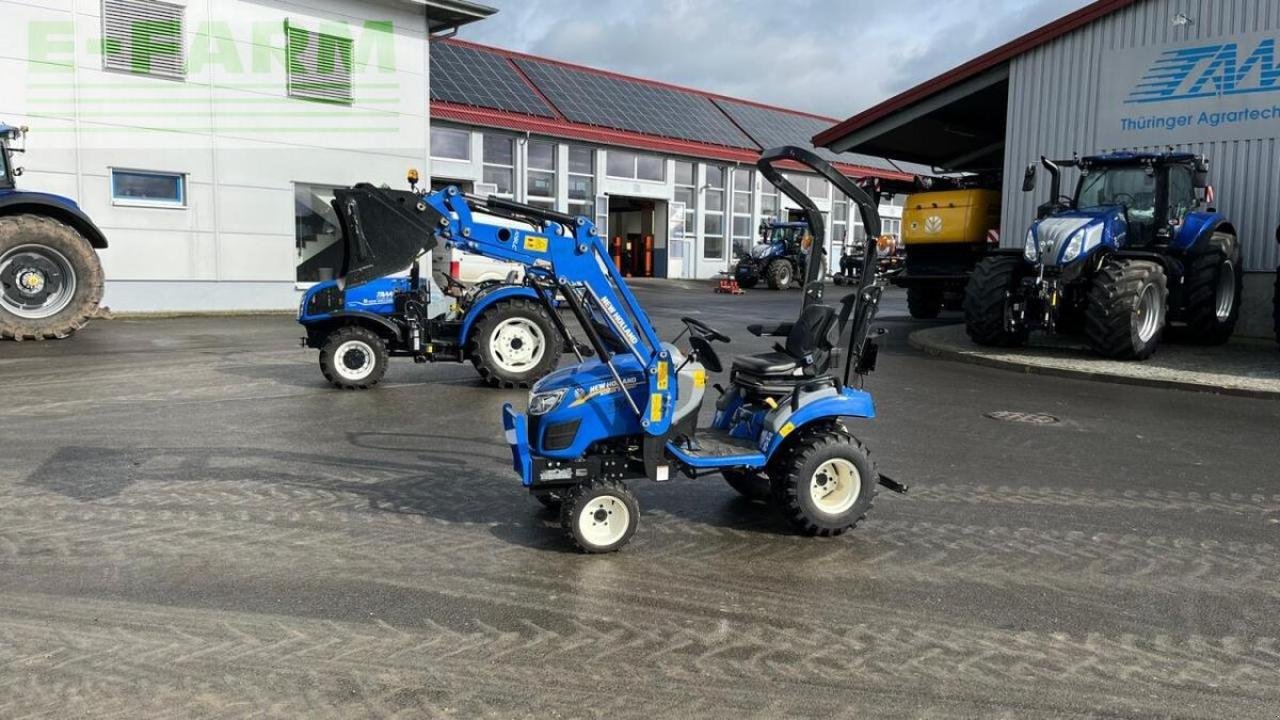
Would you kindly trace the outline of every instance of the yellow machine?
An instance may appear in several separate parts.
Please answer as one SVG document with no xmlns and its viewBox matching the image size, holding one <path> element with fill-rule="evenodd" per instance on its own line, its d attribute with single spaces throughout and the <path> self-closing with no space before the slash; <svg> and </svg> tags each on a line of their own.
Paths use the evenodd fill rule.
<svg viewBox="0 0 1280 720">
<path fill-rule="evenodd" d="M 904 204 L 901 233 L 905 252 L 905 270 L 893 279 L 893 283 L 907 289 L 909 310 L 915 318 L 935 318 L 944 307 L 958 309 L 969 275 L 988 248 L 998 243 L 998 230 L 1000 219 L 1000 192 L 988 188 L 972 187 L 913 193 L 907 197 Z"/>
</svg>

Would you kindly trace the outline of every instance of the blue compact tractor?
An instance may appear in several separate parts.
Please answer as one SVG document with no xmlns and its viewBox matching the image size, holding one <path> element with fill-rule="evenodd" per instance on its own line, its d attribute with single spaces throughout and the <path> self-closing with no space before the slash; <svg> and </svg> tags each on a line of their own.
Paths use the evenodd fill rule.
<svg viewBox="0 0 1280 720">
<path fill-rule="evenodd" d="M 741 258 L 734 270 L 734 276 L 741 287 L 749 289 L 754 287 L 763 279 L 771 289 L 782 290 L 790 288 L 795 280 L 802 277 L 808 255 L 805 238 L 811 238 L 808 222 L 788 222 L 765 220 L 760 227 L 761 242 L 754 246 L 747 257 Z"/>
<path fill-rule="evenodd" d="M 103 292 L 103 273 L 96 250 L 108 247 L 105 236 L 73 200 L 62 196 L 16 189 L 16 181 L 23 171 L 13 164 L 14 154 L 22 152 L 26 129 L 0 124 L 0 339 L 33 340 L 64 338 L 79 329 L 96 314 Z"/>
<path fill-rule="evenodd" d="M 1121 152 L 1054 162 L 1040 158 L 1052 178 L 1050 196 L 1027 233 L 1023 250 L 991 252 L 978 264 L 965 290 L 964 313 L 968 333 L 977 344 L 1008 347 L 1025 344 L 1031 330 L 1082 332 L 1098 355 L 1117 359 L 1145 359 L 1155 351 L 1164 333 L 1192 344 L 1223 344 L 1232 334 L 1239 315 L 1243 279 L 1240 241 L 1234 225 L 1205 202 L 1212 194 L 1207 182 L 1208 164 L 1203 156 L 1173 152 L 1158 154 Z M 1060 195 L 1060 167 L 1078 167 L 1079 176 L 1074 195 Z M 1035 190 L 1036 165 L 1027 166 L 1022 190 Z"/>
</svg>

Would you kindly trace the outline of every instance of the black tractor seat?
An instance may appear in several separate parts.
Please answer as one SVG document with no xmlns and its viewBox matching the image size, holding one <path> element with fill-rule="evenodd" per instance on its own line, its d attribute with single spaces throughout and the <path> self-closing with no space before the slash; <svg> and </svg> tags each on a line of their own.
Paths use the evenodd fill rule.
<svg viewBox="0 0 1280 720">
<path fill-rule="evenodd" d="M 781 324 L 769 329 L 759 324 L 748 326 L 750 333 L 759 336 L 786 337 L 785 344 L 775 344 L 775 351 L 734 358 L 730 380 L 747 390 L 770 396 L 790 393 L 799 384 L 807 384 L 825 377 L 831 363 L 833 349 L 838 341 L 840 329 L 835 310 L 830 305 L 812 304 L 805 308 L 798 322 Z"/>
</svg>

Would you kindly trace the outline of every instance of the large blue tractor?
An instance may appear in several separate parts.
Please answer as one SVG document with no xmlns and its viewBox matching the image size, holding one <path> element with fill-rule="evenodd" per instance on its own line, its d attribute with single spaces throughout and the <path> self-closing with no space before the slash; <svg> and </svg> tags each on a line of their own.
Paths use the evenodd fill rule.
<svg viewBox="0 0 1280 720">
<path fill-rule="evenodd" d="M 754 287 L 763 279 L 772 290 L 788 290 L 797 279 L 803 277 L 803 270 L 807 264 L 808 250 L 805 245 L 807 238 L 812 238 L 806 221 L 786 222 L 775 220 L 766 220 L 761 223 L 760 230 L 761 242 L 754 246 L 748 255 L 740 260 L 734 268 L 734 276 L 741 286 L 749 289 Z"/>
<path fill-rule="evenodd" d="M 1038 219 L 1031 225 L 1022 250 L 992 252 L 977 266 L 965 292 L 964 309 L 968 334 L 981 345 L 1016 346 L 1025 343 L 1031 330 L 1083 332 L 1093 350 L 1104 357 L 1120 359 L 1145 359 L 1154 352 L 1166 331 L 1180 340 L 1201 344 L 1221 344 L 1232 335 L 1239 315 L 1242 284 L 1240 239 L 1234 225 L 1205 202 L 1212 194 L 1207 183 L 1208 163 L 1202 156 L 1185 153 L 1117 153 L 1058 161 L 1040 158 L 1051 177 L 1050 200 L 1039 207 Z M 1077 167 L 1081 173 L 1073 196 L 1060 195 L 1060 167 Z M 1022 190 L 1029 192 L 1035 189 L 1036 164 L 1027 167 Z"/>
<path fill-rule="evenodd" d="M 32 340 L 64 338 L 82 327 L 96 312 L 103 293 L 103 274 L 96 250 L 108 247 L 105 236 L 73 200 L 58 195 L 18 190 L 15 183 L 23 170 L 13 164 L 14 153 L 23 153 L 26 128 L 18 128 L 0 123 L 0 339 Z"/>
</svg>

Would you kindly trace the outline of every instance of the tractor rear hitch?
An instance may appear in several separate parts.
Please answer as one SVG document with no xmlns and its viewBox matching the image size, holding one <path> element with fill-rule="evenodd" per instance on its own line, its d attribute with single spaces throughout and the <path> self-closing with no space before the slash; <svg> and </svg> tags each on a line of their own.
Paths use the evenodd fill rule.
<svg viewBox="0 0 1280 720">
<path fill-rule="evenodd" d="M 907 494 L 909 490 L 909 486 L 894 480 L 884 474 L 880 474 L 878 478 L 879 484 L 892 491 L 903 495 Z"/>
</svg>

